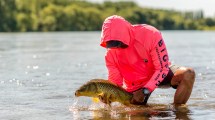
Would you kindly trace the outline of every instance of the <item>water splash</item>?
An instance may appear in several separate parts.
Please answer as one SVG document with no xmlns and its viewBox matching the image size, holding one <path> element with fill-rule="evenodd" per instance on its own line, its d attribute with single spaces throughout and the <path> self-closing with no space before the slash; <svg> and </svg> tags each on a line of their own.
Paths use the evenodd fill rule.
<svg viewBox="0 0 215 120">
<path fill-rule="evenodd" d="M 86 97 L 82 98 L 78 97 L 74 97 L 73 99 L 73 103 L 70 107 L 69 110 L 71 111 L 75 110 L 82 111 L 90 111 L 103 110 L 107 110 L 107 108 L 108 108 L 106 104 L 100 102 L 96 103 L 95 103 L 88 99 L 83 99 Z"/>
<path fill-rule="evenodd" d="M 170 105 L 160 104 L 149 104 L 145 106 L 139 105 L 140 106 L 135 105 L 129 106 L 125 106 L 117 102 L 112 103 L 111 106 L 112 107 L 109 107 L 103 103 L 99 102 L 98 103 L 94 103 L 88 99 L 88 102 L 86 99 L 74 98 L 73 101 L 72 105 L 69 107 L 69 111 L 73 114 L 74 119 L 77 119 L 82 118 L 84 117 L 80 115 L 86 113 L 90 114 L 88 116 L 88 117 L 94 119 L 110 118 L 111 119 L 132 119 L 136 117 L 139 118 L 153 118 L 153 119 L 161 117 L 167 118 L 171 118 L 172 119 L 177 117 L 176 112 L 182 114 L 180 113 L 184 113 L 185 114 L 189 112 L 188 107 L 185 105 L 184 105 L 177 107 L 171 104 Z"/>
<path fill-rule="evenodd" d="M 81 118 L 79 114 L 79 110 L 77 108 L 78 99 L 74 99 L 73 104 L 73 105 L 69 107 L 69 111 L 71 111 L 73 115 L 73 117 L 75 120 Z"/>
</svg>

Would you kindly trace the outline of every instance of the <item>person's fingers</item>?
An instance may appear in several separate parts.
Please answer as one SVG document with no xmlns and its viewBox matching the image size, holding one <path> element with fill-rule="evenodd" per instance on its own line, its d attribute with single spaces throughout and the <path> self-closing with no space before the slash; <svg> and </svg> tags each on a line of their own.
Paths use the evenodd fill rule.
<svg viewBox="0 0 215 120">
<path fill-rule="evenodd" d="M 131 103 L 140 103 L 144 101 L 144 95 L 138 94 L 136 95 L 134 95 L 131 100 Z"/>
<path fill-rule="evenodd" d="M 131 104 L 138 105 L 139 105 L 143 102 L 139 102 L 134 99 L 131 99 Z"/>
<path fill-rule="evenodd" d="M 132 103 L 134 102 L 133 98 L 129 101 Z"/>
<path fill-rule="evenodd" d="M 135 100 L 132 98 L 130 102 L 133 104 L 135 104 Z"/>
<path fill-rule="evenodd" d="M 133 97 L 131 100 L 132 105 L 133 104 L 136 104 L 138 101 Z"/>
</svg>

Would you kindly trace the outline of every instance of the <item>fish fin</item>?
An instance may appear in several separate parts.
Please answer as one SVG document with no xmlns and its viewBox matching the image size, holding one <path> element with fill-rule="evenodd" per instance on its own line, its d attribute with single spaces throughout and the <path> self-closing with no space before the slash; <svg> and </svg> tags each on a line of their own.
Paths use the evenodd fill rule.
<svg viewBox="0 0 215 120">
<path fill-rule="evenodd" d="M 112 102 L 108 103 L 109 108 L 111 108 L 111 103 Z"/>
<path fill-rule="evenodd" d="M 128 106 L 133 105 L 129 102 L 131 101 L 124 101 L 124 103 L 122 103 L 126 106 Z"/>
<path fill-rule="evenodd" d="M 111 103 L 113 103 L 108 99 L 106 99 L 106 105 L 107 103 L 109 107 L 111 107 Z"/>
<path fill-rule="evenodd" d="M 107 93 L 102 93 L 98 95 L 99 100 L 106 104 L 110 105 L 111 104 L 111 100 L 110 102 L 109 97 Z"/>
<path fill-rule="evenodd" d="M 99 98 L 95 97 L 93 97 L 92 100 L 93 102 L 98 103 L 100 101 Z"/>
<path fill-rule="evenodd" d="M 109 101 L 114 102 L 116 99 L 113 94 L 110 94 L 109 99 L 108 97 Z"/>
<path fill-rule="evenodd" d="M 96 100 L 103 101 L 104 97 L 104 93 L 103 92 L 99 94 L 98 94 L 97 98 L 99 99 Z"/>
<path fill-rule="evenodd" d="M 102 93 L 101 93 L 97 95 L 103 97 L 104 95 L 103 91 Z"/>
<path fill-rule="evenodd" d="M 111 108 L 111 104 L 113 100 L 112 99 L 114 98 L 112 94 L 104 94 L 104 98 L 106 98 L 106 100 L 105 100 L 107 105 Z"/>
</svg>

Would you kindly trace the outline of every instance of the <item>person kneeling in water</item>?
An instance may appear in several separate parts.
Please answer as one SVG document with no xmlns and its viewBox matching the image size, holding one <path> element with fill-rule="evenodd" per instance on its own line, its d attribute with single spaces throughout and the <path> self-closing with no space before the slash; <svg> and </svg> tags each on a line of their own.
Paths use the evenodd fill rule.
<svg viewBox="0 0 215 120">
<path fill-rule="evenodd" d="M 192 68 L 174 65 L 170 64 L 166 46 L 161 34 L 161 32 L 154 27 L 146 24 L 131 25 L 130 23 L 120 16 L 114 15 L 105 19 L 102 27 L 101 40 L 100 46 L 107 48 L 107 50 L 105 58 L 106 66 L 108 70 L 108 79 L 119 86 L 123 86 L 127 91 L 132 93 L 133 97 L 131 101 L 133 104 L 144 105 L 146 104 L 149 97 L 154 90 L 159 87 L 168 86 L 177 89 L 175 93 L 174 100 L 174 104 L 185 104 L 188 100 L 191 94 L 193 86 L 195 79 L 195 73 Z"/>
</svg>

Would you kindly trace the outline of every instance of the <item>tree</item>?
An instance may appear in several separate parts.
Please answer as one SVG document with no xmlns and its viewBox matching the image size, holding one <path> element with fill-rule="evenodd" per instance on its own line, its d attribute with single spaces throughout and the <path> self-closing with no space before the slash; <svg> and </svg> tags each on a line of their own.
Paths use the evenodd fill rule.
<svg viewBox="0 0 215 120">
<path fill-rule="evenodd" d="M 15 5 L 15 1 L 13 0 L 0 0 L 0 32 L 5 31 L 15 31 L 16 29 L 16 21 L 14 16 L 16 7 Z"/>
</svg>

